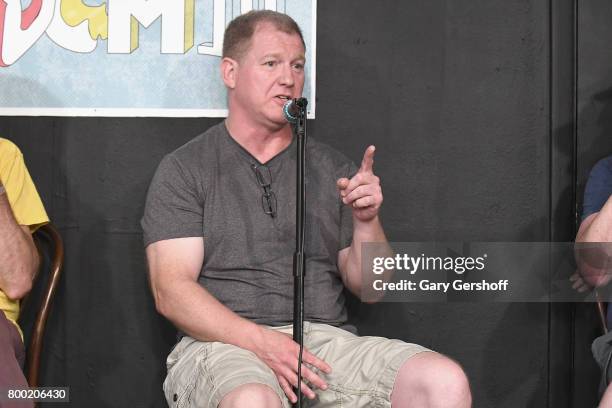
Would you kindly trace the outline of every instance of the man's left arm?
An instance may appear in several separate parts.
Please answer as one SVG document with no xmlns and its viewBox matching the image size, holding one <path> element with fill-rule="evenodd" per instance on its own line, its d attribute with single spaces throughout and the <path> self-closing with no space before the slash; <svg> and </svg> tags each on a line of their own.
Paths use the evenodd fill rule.
<svg viewBox="0 0 612 408">
<path fill-rule="evenodd" d="M 589 215 L 582 222 L 576 237 L 575 253 L 578 269 L 583 281 L 592 287 L 599 287 L 608 284 L 612 278 L 612 196 L 610 196 L 600 211 Z M 571 277 L 573 281 L 578 280 L 579 276 L 575 275 Z M 580 287 L 581 281 L 574 284 L 575 288 Z M 592 246 L 587 244 L 592 242 Z"/>
<path fill-rule="evenodd" d="M 337 186 L 344 204 L 351 207 L 353 220 L 353 238 L 350 246 L 338 252 L 338 267 L 344 284 L 352 293 L 361 298 L 363 293 L 364 284 L 370 283 L 364 281 L 364 275 L 362 271 L 362 243 L 380 243 L 381 247 L 376 256 L 392 256 L 392 251 L 388 243 L 378 215 L 383 201 L 383 196 L 379 178 L 373 172 L 373 162 L 375 147 L 370 145 L 366 150 L 359 170 L 351 179 L 342 178 L 337 181 Z"/>
<path fill-rule="evenodd" d="M 581 224 L 576 238 L 576 242 L 612 242 L 612 194 L 603 206 L 600 211 L 592 214 L 585 218 Z"/>
<path fill-rule="evenodd" d="M 0 182 L 0 289 L 11 299 L 19 299 L 26 295 L 31 288 L 33 278 L 38 268 L 39 260 L 38 253 L 32 238 L 29 227 L 19 225 L 15 219 L 4 187 Z"/>
<path fill-rule="evenodd" d="M 591 170 L 585 187 L 583 205 L 583 220 L 580 225 L 575 241 L 574 250 L 578 271 L 569 279 L 574 282 L 573 287 L 581 291 L 605 285 L 609 282 L 612 276 L 612 160 L 612 155 L 597 162 Z"/>
</svg>

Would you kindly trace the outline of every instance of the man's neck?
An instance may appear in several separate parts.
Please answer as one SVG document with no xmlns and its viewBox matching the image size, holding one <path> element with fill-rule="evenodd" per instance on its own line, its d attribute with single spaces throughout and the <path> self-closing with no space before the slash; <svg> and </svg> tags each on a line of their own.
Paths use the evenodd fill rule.
<svg viewBox="0 0 612 408">
<path fill-rule="evenodd" d="M 226 126 L 231 137 L 261 163 L 265 163 L 289 146 L 292 139 L 292 132 L 289 125 L 284 126 L 277 129 L 269 129 L 259 125 L 240 120 L 230 114 L 225 122 Z"/>
</svg>

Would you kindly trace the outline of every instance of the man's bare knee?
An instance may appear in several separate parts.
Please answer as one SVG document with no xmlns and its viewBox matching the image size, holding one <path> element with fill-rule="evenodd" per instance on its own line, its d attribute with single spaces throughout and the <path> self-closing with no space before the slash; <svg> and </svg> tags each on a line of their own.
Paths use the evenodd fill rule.
<svg viewBox="0 0 612 408">
<path fill-rule="evenodd" d="M 229 393 L 223 398 L 218 407 L 221 408 L 282 408 L 282 404 L 276 392 L 270 387 L 263 384 L 253 383 L 245 384 L 238 387 Z"/>
<path fill-rule="evenodd" d="M 419 354 L 406 361 L 399 371 L 392 393 L 392 408 L 415 407 L 442 407 L 465 408 L 471 406 L 471 394 L 468 380 L 462 368 L 455 362 L 449 358 L 437 353 L 428 352 Z"/>
</svg>

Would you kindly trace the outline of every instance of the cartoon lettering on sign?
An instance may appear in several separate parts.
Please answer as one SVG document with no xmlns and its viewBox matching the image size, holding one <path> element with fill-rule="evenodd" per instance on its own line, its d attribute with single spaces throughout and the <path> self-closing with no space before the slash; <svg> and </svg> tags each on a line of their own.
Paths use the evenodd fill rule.
<svg viewBox="0 0 612 408">
<path fill-rule="evenodd" d="M 195 0 L 109 0 L 105 3 L 95 6 L 85 5 L 82 0 L 32 0 L 26 8 L 22 9 L 21 0 L 0 0 L 0 68 L 12 65 L 30 49 L 44 33 L 57 45 L 67 50 L 77 53 L 89 53 L 96 49 L 98 42 L 107 40 L 107 54 L 130 54 L 139 47 L 139 27 L 149 28 L 156 20 L 161 19 L 160 53 L 165 54 L 184 54 L 194 47 L 195 39 Z M 198 45 L 197 50 L 198 54 L 220 56 L 222 51 L 222 38 L 226 23 L 226 0 L 213 0 L 213 40 Z M 241 0 L 240 5 L 240 13 L 246 13 L 254 8 L 253 0 Z M 277 11 L 277 0 L 263 0 L 264 8 Z"/>
<path fill-rule="evenodd" d="M 58 17 L 53 19 L 46 32 L 50 39 L 58 45 L 68 50 L 83 53 L 91 52 L 97 47 L 97 38 L 106 39 L 108 28 L 106 10 L 105 5 L 95 6 L 89 6 L 85 5 L 79 0 L 66 0 L 56 1 L 54 16 Z"/>
<path fill-rule="evenodd" d="M 148 28 L 157 18 L 162 17 L 161 42 L 161 53 L 170 53 L 183 54 L 193 46 L 194 18 L 194 0 L 175 1 L 161 0 L 121 0 L 123 1 L 108 1 L 108 53 L 132 53 L 138 46 L 139 23 Z"/>
<path fill-rule="evenodd" d="M 33 0 L 29 6 L 24 10 L 22 10 L 20 0 L 0 0 L 0 66 L 7 66 L 12 64 L 28 50 L 42 35 L 46 30 L 49 25 L 54 14 L 54 0 L 50 1 L 40 0 Z"/>
</svg>

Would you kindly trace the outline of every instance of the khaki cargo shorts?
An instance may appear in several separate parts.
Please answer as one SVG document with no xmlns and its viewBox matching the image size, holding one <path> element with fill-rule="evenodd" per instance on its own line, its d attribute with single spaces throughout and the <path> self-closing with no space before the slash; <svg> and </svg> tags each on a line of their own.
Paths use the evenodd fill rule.
<svg viewBox="0 0 612 408">
<path fill-rule="evenodd" d="M 390 407 L 390 397 L 398 370 L 407 359 L 418 353 L 431 351 L 419 345 L 378 337 L 360 337 L 341 329 L 323 324 L 304 322 L 304 342 L 307 349 L 332 367 L 332 374 L 318 373 L 328 384 L 328 390 L 313 389 L 318 397 L 313 401 L 305 399 L 305 407 Z M 174 347 L 167 360 L 168 373 L 164 385 L 164 393 L 170 407 L 216 408 L 224 396 L 239 386 L 251 383 L 258 383 L 266 385 L 276 392 L 286 408 L 291 405 L 278 383 L 274 372 L 251 352 L 234 346 L 218 342 L 201 342 L 186 336 Z M 272 328 L 287 333 L 292 333 L 292 325 Z"/>
</svg>

